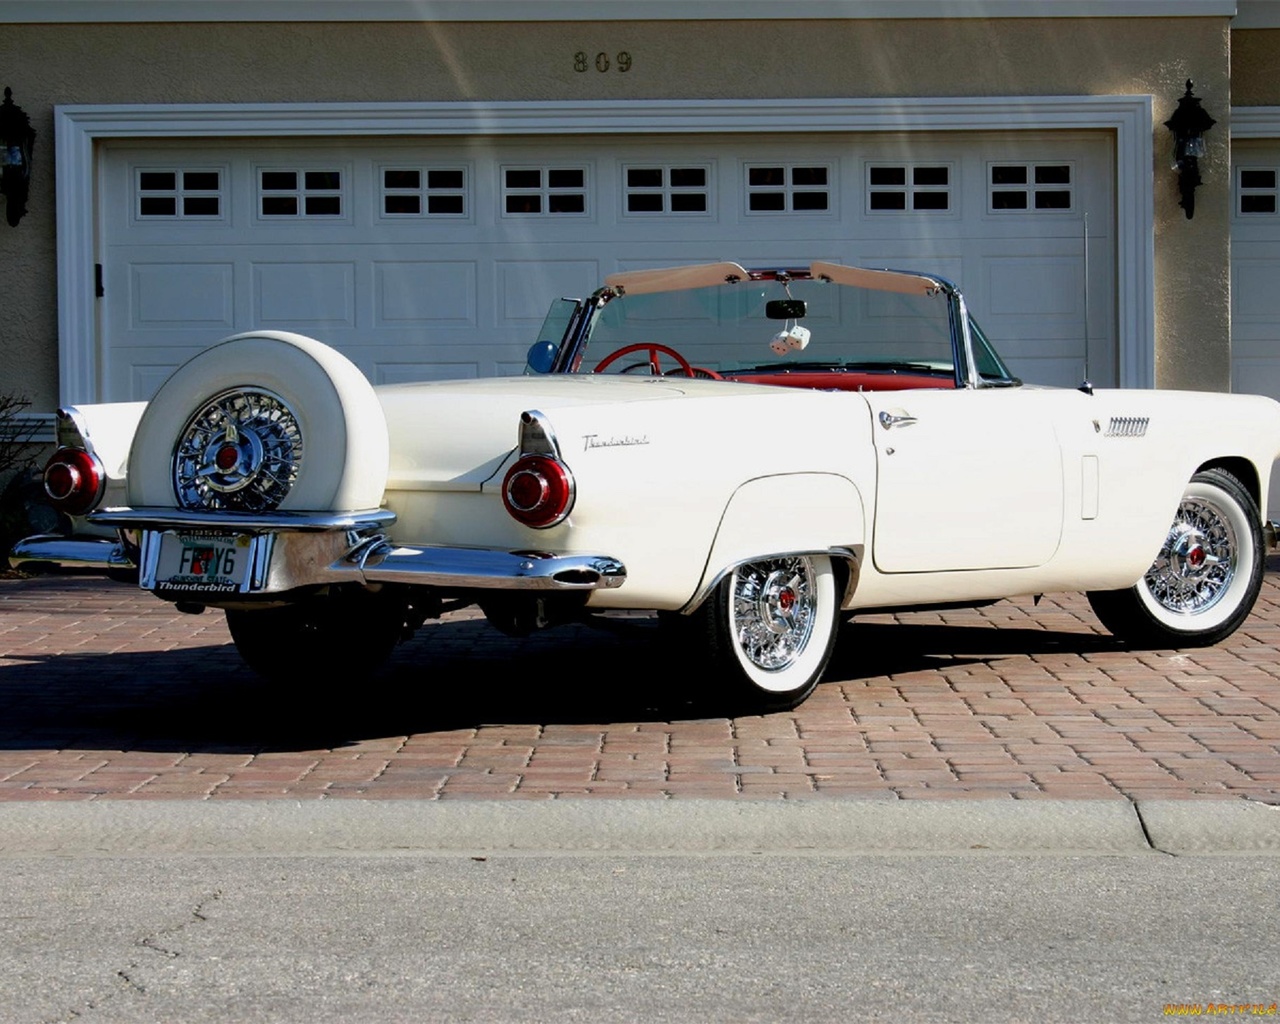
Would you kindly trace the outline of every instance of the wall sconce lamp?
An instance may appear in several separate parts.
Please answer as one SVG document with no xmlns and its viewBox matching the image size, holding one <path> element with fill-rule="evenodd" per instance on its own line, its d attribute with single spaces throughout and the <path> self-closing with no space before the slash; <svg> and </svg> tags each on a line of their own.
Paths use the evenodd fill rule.
<svg viewBox="0 0 1280 1024">
<path fill-rule="evenodd" d="M 33 149 L 36 134 L 26 113 L 12 102 L 12 89 L 5 87 L 3 102 L 0 106 L 0 193 L 6 197 L 6 213 L 8 224 L 15 227 L 26 212 Z"/>
<path fill-rule="evenodd" d="M 1203 110 L 1200 99 L 1192 94 L 1192 82 L 1189 78 L 1186 83 L 1186 92 L 1179 100 L 1175 112 L 1164 124 L 1174 135 L 1174 148 L 1173 169 L 1179 173 L 1180 204 L 1185 210 L 1187 219 L 1192 219 L 1194 212 L 1194 191 L 1202 182 L 1198 167 L 1198 159 L 1205 154 L 1204 134 L 1217 122 Z"/>
</svg>

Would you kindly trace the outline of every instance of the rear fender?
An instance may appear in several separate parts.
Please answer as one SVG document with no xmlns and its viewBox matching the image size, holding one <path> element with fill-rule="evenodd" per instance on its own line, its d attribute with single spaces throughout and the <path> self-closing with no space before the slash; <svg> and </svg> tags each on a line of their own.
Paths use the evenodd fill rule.
<svg viewBox="0 0 1280 1024">
<path fill-rule="evenodd" d="M 126 498 L 127 463 L 138 424 L 146 408 L 146 402 L 84 404 L 58 409 L 56 420 L 56 447 L 79 448 L 96 457 L 101 465 L 105 480 L 98 506 L 122 505 Z M 115 538 L 116 530 L 92 525 L 82 516 L 72 516 L 73 535 Z"/>
<path fill-rule="evenodd" d="M 864 549 L 866 529 L 864 505 L 859 489 L 847 478 L 834 474 L 804 473 L 770 476 L 747 481 L 734 492 L 721 517 L 703 575 L 693 599 L 682 610 L 687 613 L 697 608 L 725 575 L 743 563 L 776 555 L 802 553 L 829 554 L 848 563 L 846 601 L 856 584 L 858 565 Z"/>
<path fill-rule="evenodd" d="M 58 447 L 78 447 L 98 457 L 109 480 L 124 481 L 128 457 L 138 423 L 146 407 L 146 402 L 71 405 L 57 411 L 56 438 Z"/>
</svg>

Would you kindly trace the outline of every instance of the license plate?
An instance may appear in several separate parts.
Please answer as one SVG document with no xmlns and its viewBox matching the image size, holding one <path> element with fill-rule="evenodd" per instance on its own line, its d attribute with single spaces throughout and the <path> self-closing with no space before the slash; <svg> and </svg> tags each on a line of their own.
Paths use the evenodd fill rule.
<svg viewBox="0 0 1280 1024">
<path fill-rule="evenodd" d="M 165 531 L 159 535 L 159 549 L 154 580 L 149 588 L 159 592 L 224 593 L 244 592 L 252 580 L 251 570 L 255 560 L 256 544 L 261 538 L 242 535 Z"/>
</svg>

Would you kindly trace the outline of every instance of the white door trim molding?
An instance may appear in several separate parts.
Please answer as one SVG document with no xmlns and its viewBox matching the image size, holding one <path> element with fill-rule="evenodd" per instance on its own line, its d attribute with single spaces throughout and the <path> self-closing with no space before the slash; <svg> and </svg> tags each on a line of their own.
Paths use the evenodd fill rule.
<svg viewBox="0 0 1280 1024">
<path fill-rule="evenodd" d="M 716 134 L 790 132 L 1104 130 L 1115 132 L 1116 163 L 1117 329 L 1122 387 L 1154 386 L 1154 232 L 1152 100 L 1149 96 L 1112 96 L 776 100 L 665 100 L 562 102 L 330 104 L 145 105 L 68 105 L 55 108 L 59 317 L 60 401 L 65 404 L 101 401 L 94 269 L 97 237 L 95 144 L 100 140 L 258 137 L 411 136 L 497 134 Z"/>
</svg>

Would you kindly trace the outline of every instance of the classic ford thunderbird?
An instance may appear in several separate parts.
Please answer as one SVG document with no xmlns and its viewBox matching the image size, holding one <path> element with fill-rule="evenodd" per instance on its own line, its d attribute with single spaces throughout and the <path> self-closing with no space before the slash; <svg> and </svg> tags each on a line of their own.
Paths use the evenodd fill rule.
<svg viewBox="0 0 1280 1024">
<path fill-rule="evenodd" d="M 708 669 L 689 678 L 713 682 L 759 709 L 792 708 L 812 692 L 830 658 L 842 616 L 859 610 L 970 604 L 1047 591 L 1084 590 L 1103 625 L 1128 643 L 1174 648 L 1214 644 L 1240 627 L 1257 598 L 1274 529 L 1259 513 L 1280 446 L 1280 405 L 1266 398 L 1214 394 L 1031 387 L 1014 378 L 972 317 L 958 288 L 934 275 L 816 263 L 804 268 L 758 270 L 730 263 L 617 273 L 589 297 L 555 301 L 522 377 L 374 386 L 343 355 L 313 339 L 278 331 L 240 334 L 204 351 L 174 372 L 150 402 L 61 409 L 57 451 L 44 472 L 49 499 L 75 519 L 74 536 L 28 538 L 13 551 L 18 565 L 96 568 L 125 576 L 185 610 L 223 609 L 239 653 L 263 676 L 288 677 L 312 667 L 365 672 L 388 656 L 397 641 L 443 610 L 476 603 L 494 626 L 512 635 L 617 609 L 649 609 Z"/>
</svg>

